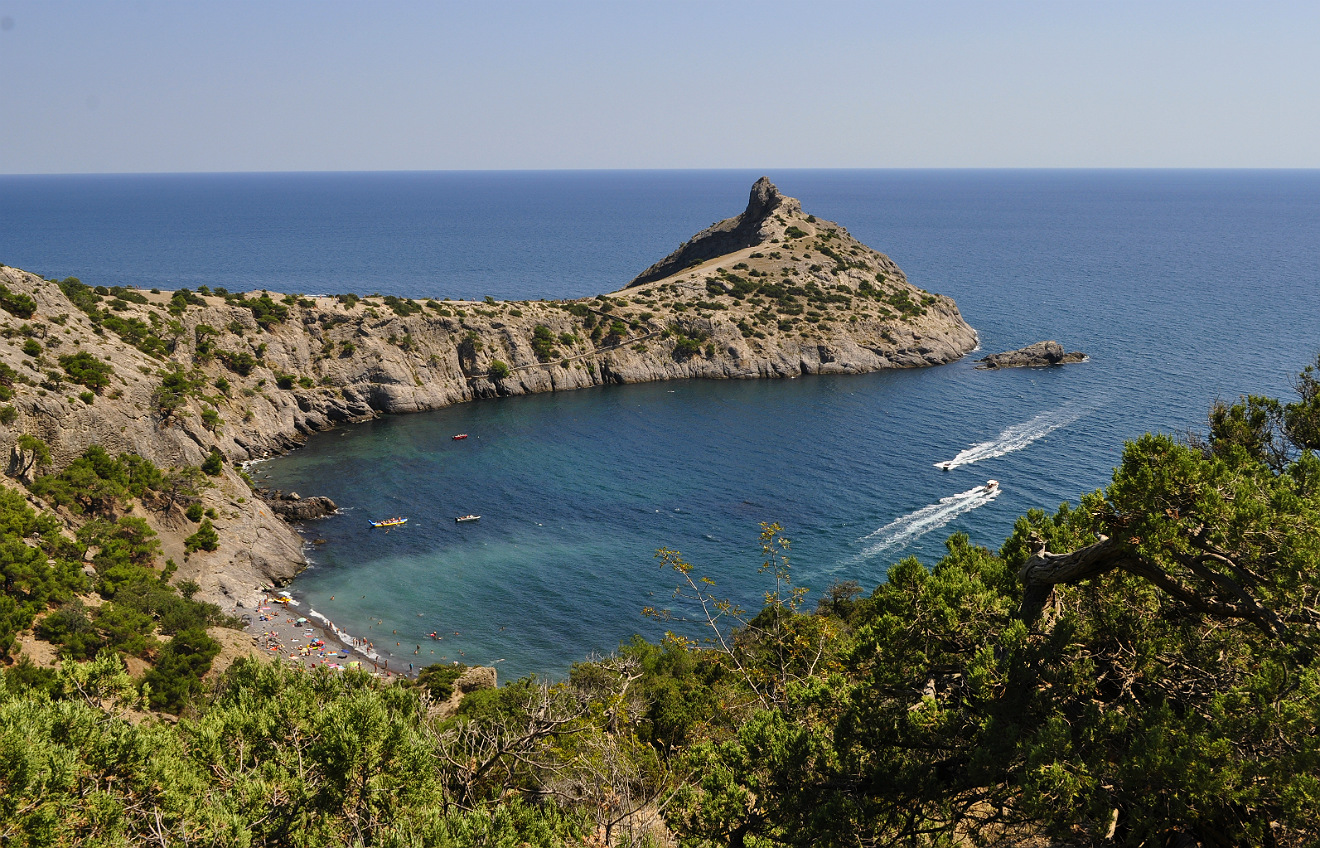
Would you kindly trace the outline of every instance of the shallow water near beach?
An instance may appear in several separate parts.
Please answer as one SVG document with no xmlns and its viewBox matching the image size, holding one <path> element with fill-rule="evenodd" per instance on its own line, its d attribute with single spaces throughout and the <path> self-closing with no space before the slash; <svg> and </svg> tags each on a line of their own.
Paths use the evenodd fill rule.
<svg viewBox="0 0 1320 848">
<path fill-rule="evenodd" d="M 1084 364 L 1049 370 L 978 372 L 971 360 L 920 371 L 776 381 L 660 383 L 468 404 L 421 415 L 393 417 L 317 435 L 301 450 L 251 469 L 262 484 L 332 497 L 344 511 L 305 528 L 312 565 L 291 587 L 303 603 L 392 656 L 392 668 L 437 661 L 497 664 L 504 679 L 529 673 L 561 676 L 573 661 L 664 629 L 639 611 L 667 605 L 677 578 L 653 558 L 657 547 L 676 548 L 723 592 L 753 610 L 770 584 L 759 572 L 759 522 L 779 522 L 791 538 L 795 579 L 816 591 L 850 578 L 869 590 L 905 555 L 934 563 L 952 531 L 996 549 L 1027 508 L 1051 509 L 1107 482 L 1126 438 L 1201 427 L 1209 404 L 1245 393 L 1286 395 L 1290 377 L 1320 352 L 1320 173 L 1300 172 L 789 172 L 769 174 L 784 192 L 895 259 L 917 286 L 952 295 L 990 353 L 1052 337 L 1091 356 Z M 236 175 L 118 178 L 0 178 L 0 260 L 52 276 L 74 274 L 93 284 L 260 286 L 282 291 L 378 291 L 408 296 L 529 298 L 585 295 L 614 289 L 709 222 L 739 212 L 757 172 L 613 173 Z M 405 527 L 373 531 L 367 522 L 396 515 L 410 518 Z M 144 232 L 120 208 L 155 223 Z"/>
</svg>

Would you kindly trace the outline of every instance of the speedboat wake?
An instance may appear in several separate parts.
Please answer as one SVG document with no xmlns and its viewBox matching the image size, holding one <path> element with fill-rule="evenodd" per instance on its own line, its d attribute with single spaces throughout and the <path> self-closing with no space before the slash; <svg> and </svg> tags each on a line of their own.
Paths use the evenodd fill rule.
<svg viewBox="0 0 1320 848">
<path fill-rule="evenodd" d="M 975 445 L 961 452 L 951 460 L 935 463 L 935 467 L 946 470 L 1001 456 L 1024 448 L 1048 434 L 1075 421 L 1084 413 L 1069 405 L 1059 409 L 1041 413 L 1024 423 L 1009 426 L 995 438 Z"/>
<path fill-rule="evenodd" d="M 997 482 L 992 480 L 986 484 L 940 499 L 937 503 L 924 507 L 885 525 L 856 541 L 865 546 L 853 559 L 858 562 L 871 559 L 887 551 L 904 546 L 929 532 L 944 526 L 956 518 L 992 501 L 1000 494 L 1001 490 Z"/>
</svg>

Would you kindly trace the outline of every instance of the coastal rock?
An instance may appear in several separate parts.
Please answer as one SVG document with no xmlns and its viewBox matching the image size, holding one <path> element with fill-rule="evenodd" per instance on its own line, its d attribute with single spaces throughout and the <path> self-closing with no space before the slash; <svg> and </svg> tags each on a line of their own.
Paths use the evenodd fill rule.
<svg viewBox="0 0 1320 848">
<path fill-rule="evenodd" d="M 915 287 L 890 258 L 862 244 L 837 223 L 816 219 L 764 178 L 755 183 L 744 213 L 712 226 L 615 293 L 564 301 L 416 301 L 397 297 L 311 296 L 213 291 L 150 292 L 129 288 L 89 288 L 76 281 L 58 282 L 0 264 L 0 286 L 34 299 L 36 310 L 21 317 L 0 314 L 0 325 L 40 343 L 39 355 L 29 355 L 18 342 L 0 346 L 0 381 L 11 391 L 0 432 L 11 475 L 27 477 L 64 468 L 93 444 L 113 454 L 136 452 L 163 469 L 199 466 L 217 449 L 227 462 L 200 495 L 219 535 L 219 550 L 187 552 L 183 541 L 197 526 L 180 517 L 146 510 L 166 556 L 180 564 L 173 580 L 193 580 L 200 588 L 196 596 L 231 609 L 259 604 L 263 586 L 284 586 L 305 564 L 301 539 L 281 516 L 304 520 L 335 507 L 306 498 L 268 503 L 255 496 L 237 463 L 268 458 L 297 447 L 312 433 L 386 414 L 431 410 L 476 399 L 658 380 L 785 378 L 940 365 L 957 359 L 976 346 L 978 338 L 950 298 Z M 111 366 L 110 384 L 88 392 L 60 369 L 61 356 L 87 353 Z M 39 469 L 15 446 L 24 433 L 38 437 L 50 448 L 50 465 Z M 186 375 L 186 388 L 163 391 L 169 374 Z"/>
<path fill-rule="evenodd" d="M 299 522 L 320 519 L 336 513 L 338 509 L 337 505 L 328 497 L 321 496 L 302 498 L 296 493 L 290 493 L 279 497 L 267 499 L 267 503 L 273 512 L 286 521 Z"/>
<path fill-rule="evenodd" d="M 497 672 L 494 667 L 482 666 L 468 667 L 454 682 L 452 695 L 446 700 L 432 705 L 428 711 L 429 716 L 433 718 L 447 718 L 456 714 L 465 696 L 476 691 L 497 688 Z"/>
<path fill-rule="evenodd" d="M 1068 352 L 1055 340 L 1039 342 L 1017 350 L 994 354 L 982 358 L 977 368 L 983 370 L 991 370 L 1003 368 L 1030 367 L 1044 367 L 1082 362 L 1086 359 L 1085 353 L 1077 352 Z"/>
</svg>

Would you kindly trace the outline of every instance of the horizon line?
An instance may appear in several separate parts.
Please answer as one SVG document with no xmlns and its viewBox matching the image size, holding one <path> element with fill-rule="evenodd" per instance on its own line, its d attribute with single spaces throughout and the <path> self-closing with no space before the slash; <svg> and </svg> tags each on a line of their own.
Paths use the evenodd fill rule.
<svg viewBox="0 0 1320 848">
<path fill-rule="evenodd" d="M 851 167 L 739 167 L 680 167 L 594 168 L 440 168 L 281 170 L 115 171 L 24 172 L 0 173 L 0 178 L 14 177 L 135 176 L 177 176 L 359 174 L 479 174 L 624 173 L 811 172 L 1135 172 L 1318 172 L 1320 167 L 1305 166 L 965 166 Z"/>
</svg>

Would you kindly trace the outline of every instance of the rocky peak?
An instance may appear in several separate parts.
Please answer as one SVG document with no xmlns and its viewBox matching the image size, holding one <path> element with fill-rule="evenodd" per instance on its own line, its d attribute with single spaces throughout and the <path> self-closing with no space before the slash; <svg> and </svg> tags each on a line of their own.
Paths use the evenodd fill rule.
<svg viewBox="0 0 1320 848">
<path fill-rule="evenodd" d="M 769 178 L 763 176 L 752 186 L 747 207 L 740 215 L 721 221 L 702 231 L 665 258 L 653 265 L 629 283 L 628 287 L 638 286 L 664 278 L 692 266 L 739 250 L 764 244 L 773 236 L 782 234 L 787 219 L 801 217 L 802 211 L 800 201 L 782 194 Z"/>
<path fill-rule="evenodd" d="M 784 199 L 783 195 L 768 177 L 763 176 L 754 183 L 751 190 L 748 205 L 742 216 L 745 219 L 755 219 L 762 220 L 772 214 Z"/>
</svg>

